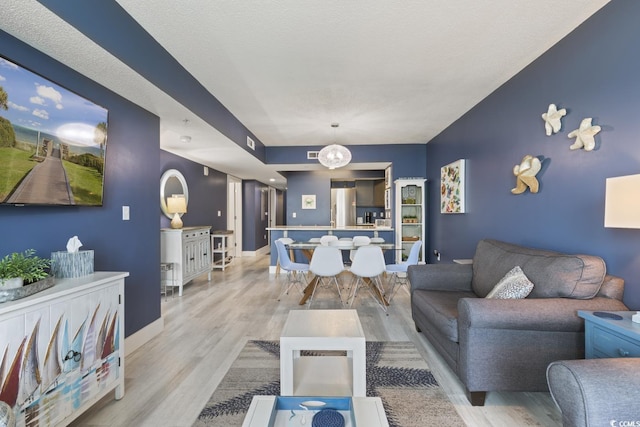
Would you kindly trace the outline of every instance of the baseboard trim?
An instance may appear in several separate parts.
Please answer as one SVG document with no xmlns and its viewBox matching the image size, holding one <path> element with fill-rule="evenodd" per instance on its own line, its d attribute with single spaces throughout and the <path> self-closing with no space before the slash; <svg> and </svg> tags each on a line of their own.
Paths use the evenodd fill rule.
<svg viewBox="0 0 640 427">
<path fill-rule="evenodd" d="M 275 274 L 277 270 L 277 266 L 271 266 L 270 264 L 269 269 L 269 274 Z"/>
<path fill-rule="evenodd" d="M 242 256 L 253 257 L 264 255 L 266 255 L 270 253 L 270 247 L 267 245 L 255 251 L 244 251 L 242 252 Z"/>
<path fill-rule="evenodd" d="M 128 337 L 125 338 L 125 357 L 129 356 L 129 355 L 163 331 L 164 327 L 164 321 L 162 317 L 134 333 Z"/>
</svg>

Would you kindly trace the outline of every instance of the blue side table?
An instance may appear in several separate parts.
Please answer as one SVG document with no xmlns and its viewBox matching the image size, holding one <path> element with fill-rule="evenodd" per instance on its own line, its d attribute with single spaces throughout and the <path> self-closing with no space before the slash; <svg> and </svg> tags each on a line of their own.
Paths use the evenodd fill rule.
<svg viewBox="0 0 640 427">
<path fill-rule="evenodd" d="M 610 312 L 623 318 L 619 320 L 599 317 L 593 314 L 593 311 L 584 311 L 580 310 L 577 315 L 585 320 L 585 355 L 586 359 L 603 358 L 640 357 L 640 323 L 631 322 L 631 317 L 636 311 L 626 311 Z"/>
</svg>

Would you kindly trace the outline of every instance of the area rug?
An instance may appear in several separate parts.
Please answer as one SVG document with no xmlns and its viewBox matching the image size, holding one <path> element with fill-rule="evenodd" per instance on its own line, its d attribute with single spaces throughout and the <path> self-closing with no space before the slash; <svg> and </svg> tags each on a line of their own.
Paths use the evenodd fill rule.
<svg viewBox="0 0 640 427">
<path fill-rule="evenodd" d="M 367 396 L 381 397 L 390 427 L 466 426 L 433 376 L 424 360 L 411 342 L 366 342 L 367 366 Z M 193 427 L 240 427 L 254 395 L 280 395 L 279 372 L 279 341 L 249 341 L 242 350 L 196 420 Z M 306 352 L 307 356 L 316 353 Z"/>
</svg>

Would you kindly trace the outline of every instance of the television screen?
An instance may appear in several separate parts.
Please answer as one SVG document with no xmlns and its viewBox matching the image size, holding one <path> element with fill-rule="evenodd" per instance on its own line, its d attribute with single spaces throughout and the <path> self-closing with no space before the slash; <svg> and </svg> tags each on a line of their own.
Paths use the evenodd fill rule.
<svg viewBox="0 0 640 427">
<path fill-rule="evenodd" d="M 63 205 L 102 206 L 104 169 L 107 134 L 108 110 L 0 56 L 0 204 L 25 205 Z"/>
</svg>

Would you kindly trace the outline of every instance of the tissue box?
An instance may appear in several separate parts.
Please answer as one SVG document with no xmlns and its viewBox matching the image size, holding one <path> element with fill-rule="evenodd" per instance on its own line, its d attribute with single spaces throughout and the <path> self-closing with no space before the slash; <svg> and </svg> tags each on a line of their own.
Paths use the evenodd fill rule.
<svg viewBox="0 0 640 427">
<path fill-rule="evenodd" d="M 86 251 L 81 251 L 74 253 L 72 253 L 61 251 L 51 253 L 51 272 L 55 278 L 74 278 L 88 275 L 94 272 L 94 250 L 88 250 Z"/>
</svg>

